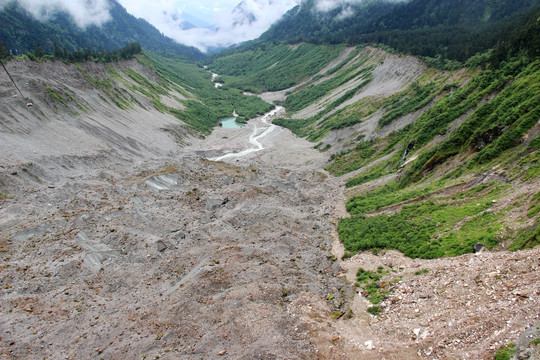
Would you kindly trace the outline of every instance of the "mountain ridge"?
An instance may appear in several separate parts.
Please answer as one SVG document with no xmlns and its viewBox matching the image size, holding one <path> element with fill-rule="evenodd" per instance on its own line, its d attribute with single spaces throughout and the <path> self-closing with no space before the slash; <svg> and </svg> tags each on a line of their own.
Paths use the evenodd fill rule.
<svg viewBox="0 0 540 360">
<path fill-rule="evenodd" d="M 50 54 L 54 53 L 54 43 L 70 52 L 87 48 L 100 51 L 104 50 L 111 51 L 116 50 L 130 43 L 139 42 L 147 50 L 176 54 L 195 59 L 203 59 L 203 54 L 195 48 L 179 44 L 168 38 L 145 20 L 131 16 L 116 0 L 109 0 L 111 20 L 99 26 L 91 25 L 82 30 L 65 12 L 57 12 L 45 22 L 36 19 L 22 8 L 17 2 L 8 2 L 0 12 L 0 20 L 4 26 L 0 30 L 0 39 L 14 55 L 20 55 L 33 50 L 37 42 L 43 50 Z"/>
<path fill-rule="evenodd" d="M 414 55 L 434 57 L 438 55 L 448 59 L 464 61 L 478 52 L 484 52 L 496 45 L 497 41 L 504 37 L 507 27 L 514 27 L 519 25 L 526 13 L 540 6 L 540 1 L 534 0 L 487 2 L 478 0 L 472 1 L 452 1 L 414 0 L 403 2 L 370 1 L 348 7 L 352 11 L 345 17 L 339 17 L 344 7 L 337 7 L 325 13 L 316 9 L 316 0 L 306 0 L 298 7 L 289 11 L 282 19 L 260 37 L 266 41 L 285 41 L 293 43 L 304 41 L 319 43 L 347 43 L 351 45 L 365 43 L 384 44 L 399 51 Z"/>
</svg>

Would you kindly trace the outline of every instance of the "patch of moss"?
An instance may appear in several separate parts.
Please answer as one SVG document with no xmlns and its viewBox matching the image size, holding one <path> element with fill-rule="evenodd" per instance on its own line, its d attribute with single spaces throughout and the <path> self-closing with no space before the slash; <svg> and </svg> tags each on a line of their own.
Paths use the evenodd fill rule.
<svg viewBox="0 0 540 360">
<path fill-rule="evenodd" d="M 509 360 L 513 357 L 515 350 L 514 351 L 515 344 L 511 343 L 510 344 L 504 345 L 499 348 L 495 354 L 494 359 L 495 360 Z"/>
</svg>

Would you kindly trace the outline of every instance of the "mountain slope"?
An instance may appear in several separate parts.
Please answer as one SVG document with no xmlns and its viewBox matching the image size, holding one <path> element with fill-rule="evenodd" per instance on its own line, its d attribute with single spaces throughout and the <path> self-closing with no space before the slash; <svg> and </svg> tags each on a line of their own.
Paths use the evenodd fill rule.
<svg viewBox="0 0 540 360">
<path fill-rule="evenodd" d="M 404 2 L 373 1 L 361 2 L 357 5 L 342 5 L 325 12 L 318 9 L 316 0 L 308 0 L 286 14 L 283 19 L 264 34 L 261 38 L 268 41 L 286 41 L 290 43 L 305 41 L 319 43 L 346 43 L 350 44 L 375 43 L 385 44 L 397 50 L 416 55 L 433 57 L 440 55 L 444 58 L 463 61 L 478 52 L 483 52 L 494 46 L 506 32 L 508 28 L 522 23 L 524 14 L 532 8 L 540 5 L 539 0 L 501 1 L 462 0 L 458 1 L 413 0 Z"/>
<path fill-rule="evenodd" d="M 173 116 L 159 112 L 153 104 L 158 102 L 179 110 L 187 108 L 183 102 L 193 95 L 179 87 L 167 91 L 159 85 L 159 77 L 149 69 L 144 67 L 136 59 L 106 66 L 90 62 L 79 64 L 65 64 L 59 61 L 43 61 L 38 63 L 20 59 L 9 61 L 5 66 L 25 96 L 29 97 L 33 106 L 26 107 L 28 100 L 22 98 L 4 73 L 2 77 L 1 130 L 0 135 L 8 158 L 22 162 L 35 161 L 39 158 L 60 158 L 102 156 L 113 159 L 115 154 L 121 158 L 146 158 L 170 151 L 176 146 L 174 137 L 169 136 L 170 132 L 176 134 L 179 140 L 186 138 L 190 131 L 184 124 Z M 136 83 L 136 73 L 148 79 L 146 86 Z M 149 84 L 164 90 L 146 97 L 143 92 L 153 91 Z"/>
<path fill-rule="evenodd" d="M 4 42 L 9 50 L 14 54 L 21 54 L 33 50 L 36 43 L 40 44 L 41 48 L 48 53 L 53 53 L 55 41 L 63 50 L 65 48 L 68 52 L 86 48 L 99 51 L 106 50 L 110 51 L 118 49 L 130 43 L 138 42 L 147 50 L 169 53 L 199 59 L 204 56 L 197 49 L 179 44 L 161 34 L 157 29 L 143 19 L 138 19 L 127 13 L 125 9 L 114 0 L 109 0 L 110 7 L 109 11 L 112 19 L 101 26 L 90 25 L 83 29 L 78 26 L 67 13 L 57 12 L 46 21 L 40 21 L 34 18 L 15 1 L 7 3 L 0 13 L 0 21 L 3 25 L 0 29 L 0 40 Z"/>
<path fill-rule="evenodd" d="M 337 48 L 343 51 L 329 67 L 324 67 L 324 62 L 310 73 L 294 73 L 300 75 L 294 86 L 276 93 L 262 94 L 286 107 L 287 116 L 275 122 L 316 143 L 315 147 L 332 155 L 326 170 L 337 176 L 343 176 L 350 196 L 347 206 L 352 218 L 340 221 L 339 231 L 349 256 L 366 249 L 397 249 L 412 257 L 428 257 L 453 256 L 473 251 L 473 245 L 479 241 L 489 248 L 522 248 L 535 246 L 539 243 L 537 203 L 534 184 L 538 175 L 538 120 L 540 116 L 538 46 L 539 26 L 537 9 L 527 13 L 526 22 L 508 32 L 490 53 L 469 58 L 468 67 L 450 71 L 433 68 L 413 57 L 393 54 L 373 47 Z M 273 77 L 275 67 L 293 68 L 292 61 L 285 57 L 262 64 L 254 54 L 269 60 L 278 47 L 259 41 L 214 57 L 211 66 L 230 75 L 222 77 L 226 86 L 245 86 L 242 82 L 249 78 L 255 84 L 264 70 L 265 82 L 281 81 L 283 77 Z M 454 20 L 466 24 L 481 12 Z M 504 16 L 494 10 L 493 17 L 497 19 Z M 517 207 L 517 198 L 525 201 Z M 512 218 L 521 218 L 523 222 L 514 222 Z M 441 10 L 444 2 L 434 8 Z M 311 11 L 308 7 L 299 11 Z"/>
<path fill-rule="evenodd" d="M 118 154 L 122 158 L 147 158 L 168 152 L 191 137 L 198 137 L 209 133 L 213 127 L 217 126 L 220 118 L 229 117 L 236 111 L 239 117 L 250 118 L 270 110 L 274 106 L 252 96 L 246 96 L 239 92 L 216 89 L 211 81 L 211 74 L 192 63 L 184 62 L 179 59 L 141 54 L 135 59 L 120 62 L 100 63 L 93 62 L 67 63 L 56 60 L 31 61 L 27 58 L 13 59 L 7 61 L 0 77 L 2 83 L 0 125 L 0 137 L 12 156 L 21 156 L 20 160 L 42 156 L 58 157 L 84 153 Z"/>
</svg>

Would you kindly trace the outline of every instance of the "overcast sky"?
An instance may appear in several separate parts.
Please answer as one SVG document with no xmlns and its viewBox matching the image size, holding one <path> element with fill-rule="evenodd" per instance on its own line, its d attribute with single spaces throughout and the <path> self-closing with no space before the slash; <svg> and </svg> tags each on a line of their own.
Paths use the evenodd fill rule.
<svg viewBox="0 0 540 360">
<path fill-rule="evenodd" d="M 117 0 L 128 12 L 137 17 L 145 19 L 167 36 L 179 42 L 190 46 L 194 46 L 204 52 L 211 47 L 222 47 L 257 38 L 290 9 L 299 4 L 302 0 L 211 0 L 207 1 L 195 0 Z M 108 0 L 17 0 L 22 6 L 26 8 L 37 18 L 45 19 L 56 11 L 61 10 L 69 12 L 78 25 L 84 28 L 91 24 L 100 25 L 111 19 L 108 9 Z M 322 11 L 328 11 L 338 6 L 344 6 L 343 15 L 347 15 L 347 5 L 358 3 L 366 0 L 317 0 L 317 10 Z M 187 14 L 194 16 L 202 20 L 198 26 L 213 25 L 213 28 L 201 27 L 184 30 L 180 26 L 185 20 L 194 21 L 187 18 Z M 0 0 L 0 8 L 7 3 L 14 0 Z M 402 1 L 400 0 L 386 0 L 390 1 Z"/>
</svg>

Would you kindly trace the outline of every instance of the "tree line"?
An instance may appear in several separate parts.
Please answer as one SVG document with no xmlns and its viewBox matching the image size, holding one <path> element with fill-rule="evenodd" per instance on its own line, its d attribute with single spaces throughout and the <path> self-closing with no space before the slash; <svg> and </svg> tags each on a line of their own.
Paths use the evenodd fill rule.
<svg viewBox="0 0 540 360">
<path fill-rule="evenodd" d="M 55 41 L 63 52 L 65 47 L 69 53 L 85 52 L 86 47 L 111 52 L 121 48 L 127 44 L 137 42 L 146 50 L 166 54 L 183 57 L 187 59 L 203 59 L 203 54 L 195 48 L 179 44 L 164 35 L 145 20 L 135 18 L 115 1 L 111 1 L 109 11 L 112 19 L 100 26 L 90 25 L 83 29 L 74 22 L 70 15 L 64 12 L 57 12 L 53 14 L 45 21 L 37 20 L 16 1 L 10 1 L 0 11 L 0 38 L 5 42 L 8 49 L 13 55 L 20 55 L 35 51 L 35 43 L 39 43 L 41 49 L 46 53 L 53 54 Z"/>
<path fill-rule="evenodd" d="M 367 2 L 354 6 L 355 14 L 344 18 L 340 15 L 343 8 L 337 8 L 327 13 L 315 12 L 315 2 L 311 0 L 304 3 L 302 8 L 291 11 L 278 23 L 261 37 L 269 41 L 282 40 L 290 43 L 309 42 L 319 44 L 383 44 L 401 52 L 419 56 L 455 60 L 463 62 L 478 53 L 483 53 L 497 45 L 501 51 L 501 58 L 516 45 L 516 40 L 510 37 L 519 35 L 512 31 L 520 27 L 531 17 L 537 16 L 540 5 L 539 0 L 502 0 L 495 2 L 475 0 L 412 0 L 408 2 Z M 522 37 L 520 47 L 526 46 L 522 42 L 538 43 L 538 39 Z"/>
<path fill-rule="evenodd" d="M 104 50 L 100 51 L 86 47 L 85 49 L 81 49 L 69 52 L 66 48 L 62 48 L 54 41 L 54 52 L 51 54 L 44 51 L 39 43 L 35 43 L 34 50 L 25 54 L 26 56 L 32 60 L 40 60 L 44 58 L 51 58 L 61 60 L 67 62 L 80 62 L 87 61 L 110 62 L 130 59 L 143 52 L 141 46 L 138 42 L 131 43 L 118 50 L 112 51 Z M 0 43 L 0 53 L 4 59 L 4 55 L 9 56 L 9 52 L 5 48 L 5 44 Z"/>
</svg>

